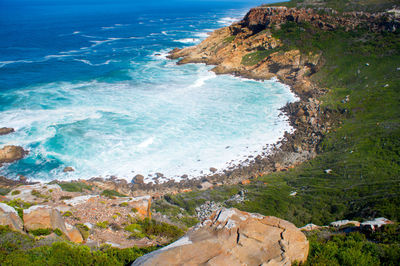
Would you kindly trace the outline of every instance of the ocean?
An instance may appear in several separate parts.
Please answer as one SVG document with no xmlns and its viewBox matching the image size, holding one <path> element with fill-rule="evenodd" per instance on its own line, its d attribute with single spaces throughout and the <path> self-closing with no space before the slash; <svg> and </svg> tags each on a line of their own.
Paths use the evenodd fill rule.
<svg viewBox="0 0 400 266">
<path fill-rule="evenodd" d="M 176 47 L 182 48 L 200 43 L 212 31 L 242 18 L 249 9 L 266 1 L 140 1 L 49 0 L 43 1 L 15 0 L 0 0 L 0 127 L 13 127 L 17 132 L 0 137 L 0 145 L 20 145 L 30 152 L 24 159 L 0 168 L 0 175 L 12 178 L 22 175 L 33 181 L 65 180 L 115 176 L 129 180 L 137 174 L 144 175 L 149 182 L 156 173 L 162 173 L 166 177 L 179 181 L 183 174 L 193 178 L 210 173 L 210 166 L 220 171 L 261 153 L 267 144 L 276 143 L 286 131 L 292 130 L 287 119 L 280 110 L 285 104 L 296 100 L 289 87 L 274 80 L 262 82 L 225 75 L 216 75 L 209 70 L 213 67 L 202 64 L 175 65 L 177 61 L 166 59 L 167 52 Z M 74 167 L 74 172 L 63 173 L 65 166 Z"/>
</svg>

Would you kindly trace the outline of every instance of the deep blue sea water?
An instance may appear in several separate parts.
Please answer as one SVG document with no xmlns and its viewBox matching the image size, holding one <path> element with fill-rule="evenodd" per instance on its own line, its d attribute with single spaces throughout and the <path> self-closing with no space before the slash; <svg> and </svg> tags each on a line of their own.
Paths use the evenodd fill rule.
<svg viewBox="0 0 400 266">
<path fill-rule="evenodd" d="M 208 33 L 241 18 L 250 8 L 266 1 L 132 1 L 52 0 L 40 1 L 18 0 L 0 0 L 0 127 L 14 127 L 15 133 L 0 137 L 0 146 L 13 144 L 22 146 L 30 152 L 22 161 L 0 168 L 0 175 L 15 178 L 19 173 L 33 180 L 69 179 L 116 176 L 129 179 L 137 174 L 150 175 L 158 172 L 175 179 L 184 174 L 194 177 L 209 173 L 209 167 L 223 169 L 261 151 L 266 144 L 275 142 L 287 131 L 291 130 L 286 118 L 278 109 L 296 98 L 287 86 L 275 81 L 260 82 L 233 77 L 228 75 L 218 76 L 209 71 L 211 67 L 200 64 L 178 65 L 164 57 L 171 48 L 194 45 L 206 38 Z M 64 166 L 72 166 L 76 172 L 63 173 Z"/>
</svg>

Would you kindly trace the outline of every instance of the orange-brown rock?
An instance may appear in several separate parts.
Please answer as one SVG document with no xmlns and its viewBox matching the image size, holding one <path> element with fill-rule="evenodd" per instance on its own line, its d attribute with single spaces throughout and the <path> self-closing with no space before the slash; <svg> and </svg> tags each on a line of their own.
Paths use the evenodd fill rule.
<svg viewBox="0 0 400 266">
<path fill-rule="evenodd" d="M 11 145 L 7 145 L 9 146 L 5 146 L 1 149 L 0 150 L 0 167 L 2 163 L 11 163 L 17 160 L 19 160 L 23 158 L 27 153 L 22 147 Z"/>
<path fill-rule="evenodd" d="M 119 202 L 126 202 L 129 206 L 130 208 L 135 209 L 136 209 L 137 213 L 138 214 L 142 217 L 140 218 L 151 218 L 151 200 L 152 200 L 151 196 L 140 196 L 142 197 L 137 197 L 126 200 L 122 200 Z"/>
<path fill-rule="evenodd" d="M 0 225 L 7 226 L 8 226 L 13 230 L 23 232 L 23 223 L 17 212 L 14 208 L 7 205 L 3 203 L 0 203 Z"/>
<path fill-rule="evenodd" d="M 36 205 L 24 210 L 23 214 L 24 226 L 27 231 L 34 230 L 42 228 L 43 229 L 48 228 L 55 229 L 59 229 L 66 234 L 67 230 L 64 221 L 59 211 L 49 206 L 41 205 Z"/>
<path fill-rule="evenodd" d="M 246 180 L 242 180 L 240 183 L 243 185 L 247 185 L 251 183 L 251 181 L 247 179 Z"/>
<path fill-rule="evenodd" d="M 77 228 L 76 227 L 66 223 L 66 227 L 67 231 L 66 230 L 66 235 L 70 241 L 77 243 L 81 243 L 83 242 L 83 238 L 81 234 Z"/>
<path fill-rule="evenodd" d="M 227 209 L 223 208 L 215 212 L 212 216 L 191 230 L 182 238 L 168 246 L 154 252 L 148 254 L 136 260 L 132 265 L 231 265 L 290 265 L 293 261 L 303 262 L 307 259 L 309 244 L 304 234 L 291 223 L 272 216 L 265 216 L 243 212 L 236 209 Z"/>
</svg>

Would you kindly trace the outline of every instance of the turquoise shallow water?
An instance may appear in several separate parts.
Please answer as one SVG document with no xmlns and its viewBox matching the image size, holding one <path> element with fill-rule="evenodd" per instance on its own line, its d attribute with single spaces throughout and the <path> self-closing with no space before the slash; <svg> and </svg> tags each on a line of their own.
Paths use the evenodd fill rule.
<svg viewBox="0 0 400 266">
<path fill-rule="evenodd" d="M 163 2 L 154 1 L 144 5 L 134 4 L 123 1 L 112 4 L 106 2 L 79 4 L 72 2 L 63 5 L 61 0 L 57 6 L 44 1 L 39 5 L 17 5 L 18 1 L 3 4 L 0 35 L 0 126 L 15 127 L 16 133 L 0 137 L 0 146 L 9 144 L 20 145 L 29 151 L 29 155 L 23 160 L 0 169 L 0 175 L 15 178 L 19 173 L 35 180 L 70 179 L 115 176 L 131 179 L 136 174 L 150 175 L 158 172 L 175 179 L 184 174 L 195 177 L 203 173 L 207 174 L 210 167 L 222 169 L 261 152 L 267 143 L 274 143 L 287 131 L 291 130 L 286 117 L 278 110 L 295 98 L 288 87 L 276 81 L 259 82 L 225 75 L 217 76 L 209 71 L 209 66 L 192 64 L 180 66 L 165 58 L 166 52 L 175 47 L 183 47 L 196 44 L 206 37 L 208 32 L 228 24 L 244 15 L 248 8 L 260 3 L 256 1 L 245 2 L 203 1 L 183 2 L 175 9 Z M 77 171 L 66 174 L 62 171 L 65 166 L 71 166 Z"/>
</svg>

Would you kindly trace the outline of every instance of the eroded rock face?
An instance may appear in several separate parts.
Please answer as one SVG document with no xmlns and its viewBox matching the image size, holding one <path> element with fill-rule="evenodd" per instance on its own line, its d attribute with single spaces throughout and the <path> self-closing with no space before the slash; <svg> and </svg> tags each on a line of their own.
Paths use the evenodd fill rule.
<svg viewBox="0 0 400 266">
<path fill-rule="evenodd" d="M 5 146 L 1 149 L 0 150 L 0 165 L 1 167 L 2 163 L 11 163 L 17 160 L 19 160 L 23 158 L 27 153 L 22 147 L 11 145 L 7 145 L 9 146 Z"/>
<path fill-rule="evenodd" d="M 307 259 L 309 244 L 304 234 L 291 223 L 272 216 L 265 216 L 243 212 L 236 209 L 228 209 L 222 208 L 214 213 L 209 219 L 204 221 L 188 232 L 184 237 L 168 246 L 154 252 L 148 254 L 136 260 L 133 265 L 242 265 L 290 265 L 293 261 L 303 262 Z"/>
<path fill-rule="evenodd" d="M 64 221 L 59 211 L 48 206 L 42 205 L 36 205 L 24 210 L 23 215 L 24 225 L 26 230 L 30 231 L 31 230 L 36 230 L 41 228 L 43 229 L 48 228 L 55 229 L 59 229 L 66 234 L 67 230 Z"/>
<path fill-rule="evenodd" d="M 14 208 L 7 205 L 3 203 L 0 203 L 0 225 L 8 226 L 13 230 L 23 232 L 23 223 L 17 212 Z"/>
</svg>

